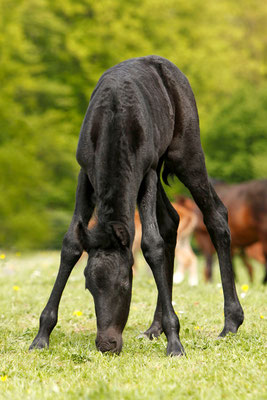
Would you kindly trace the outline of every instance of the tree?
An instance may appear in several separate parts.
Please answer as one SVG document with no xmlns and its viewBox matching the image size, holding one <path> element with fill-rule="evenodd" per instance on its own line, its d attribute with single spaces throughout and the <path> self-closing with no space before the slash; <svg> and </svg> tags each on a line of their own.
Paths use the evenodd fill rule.
<svg viewBox="0 0 267 400">
<path fill-rule="evenodd" d="M 210 123 L 210 129 L 207 130 L 204 139 L 204 147 L 207 157 L 207 164 L 210 175 L 215 177 L 222 178 L 230 182 L 238 182 L 252 179 L 267 178 L 267 128 L 266 124 L 267 114 L 267 85 L 260 87 L 246 87 L 239 90 L 224 104 L 222 105 L 212 117 Z"/>
<path fill-rule="evenodd" d="M 260 176 L 265 154 L 261 149 L 260 139 L 252 144 L 254 156 L 249 158 L 252 168 L 247 167 L 247 157 L 241 152 L 248 151 L 248 145 L 241 146 L 245 139 L 240 131 L 240 150 L 235 150 L 230 137 L 224 136 L 229 142 L 229 151 L 237 151 L 238 156 L 233 162 L 235 166 L 235 175 L 231 175 L 234 168 L 223 166 L 225 153 L 213 159 L 216 137 L 222 143 L 216 126 L 221 124 L 221 135 L 232 131 L 233 121 L 227 119 L 231 112 L 224 113 L 225 123 L 217 121 L 224 109 L 231 105 L 233 94 L 241 93 L 244 87 L 251 85 L 257 88 L 263 85 L 266 79 L 266 67 L 267 9 L 263 0 L 245 0 L 241 3 L 232 1 L 168 0 L 164 4 L 159 0 L 56 0 L 0 0 L 0 74 L 1 86 L 0 109 L 0 214 L 1 222 L 0 245 L 4 247 L 58 247 L 71 217 L 74 204 L 76 179 L 79 168 L 75 160 L 75 153 L 79 130 L 93 89 L 102 73 L 109 67 L 128 58 L 151 54 L 158 54 L 171 60 L 187 75 L 195 94 L 200 114 L 202 136 L 211 172 L 218 172 L 223 168 L 226 179 L 247 179 L 252 176 Z M 171 196 L 183 189 L 176 182 L 172 190 L 168 190 Z M 240 107 L 236 99 L 235 110 Z M 258 106 L 264 111 L 259 100 Z M 249 95 L 245 88 L 244 96 Z M 257 124 L 253 122 L 254 131 Z"/>
</svg>

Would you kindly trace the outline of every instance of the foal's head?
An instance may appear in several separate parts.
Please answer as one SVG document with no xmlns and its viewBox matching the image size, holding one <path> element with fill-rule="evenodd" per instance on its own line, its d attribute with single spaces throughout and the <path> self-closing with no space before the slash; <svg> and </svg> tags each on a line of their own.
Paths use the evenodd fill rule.
<svg viewBox="0 0 267 400">
<path fill-rule="evenodd" d="M 117 222 L 112 222 L 104 226 L 97 225 L 94 229 L 89 230 L 79 223 L 78 230 L 79 238 L 84 248 L 88 253 L 88 261 L 84 272 L 86 281 L 86 288 L 89 289 L 94 298 L 97 321 L 97 332 L 96 345 L 98 349 L 103 352 L 110 351 L 118 354 L 122 348 L 122 333 L 128 317 L 131 298 L 133 257 L 130 248 L 130 239 L 128 231 L 124 224 Z"/>
</svg>

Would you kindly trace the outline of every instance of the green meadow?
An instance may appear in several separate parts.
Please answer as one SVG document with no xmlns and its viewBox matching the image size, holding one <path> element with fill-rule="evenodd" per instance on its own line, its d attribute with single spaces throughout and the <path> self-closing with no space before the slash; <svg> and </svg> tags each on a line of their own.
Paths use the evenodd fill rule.
<svg viewBox="0 0 267 400">
<path fill-rule="evenodd" d="M 223 325 L 223 298 L 217 265 L 214 283 L 205 285 L 202 277 L 203 259 L 199 259 L 200 285 L 191 288 L 186 281 L 174 287 L 173 297 L 174 307 L 180 319 L 181 327 L 180 337 L 188 356 L 178 358 L 166 356 L 166 340 L 163 334 L 158 340 L 151 341 L 139 336 L 151 322 L 156 300 L 156 287 L 150 272 L 140 255 L 138 271 L 134 278 L 132 302 L 129 319 L 123 335 L 124 347 L 120 356 L 99 353 L 95 347 L 96 324 L 93 300 L 89 292 L 85 290 L 83 271 L 86 260 L 81 260 L 71 275 L 61 301 L 58 324 L 51 335 L 49 350 L 28 352 L 28 348 L 37 331 L 39 316 L 49 296 L 58 268 L 59 252 L 40 252 L 31 254 L 2 254 L 0 260 L 0 399 L 138 399 L 239 399 L 266 399 L 266 322 L 267 318 L 266 289 L 261 283 L 263 268 L 260 264 L 255 265 L 255 282 L 250 284 L 240 261 L 236 259 L 238 280 L 237 288 L 245 313 L 245 320 L 238 333 L 220 340 L 216 337 Z"/>
</svg>

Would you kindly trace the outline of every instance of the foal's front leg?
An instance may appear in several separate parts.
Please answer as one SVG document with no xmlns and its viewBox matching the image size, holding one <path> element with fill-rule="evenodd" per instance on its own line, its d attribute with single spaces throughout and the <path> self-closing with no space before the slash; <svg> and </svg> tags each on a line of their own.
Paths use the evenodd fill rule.
<svg viewBox="0 0 267 400">
<path fill-rule="evenodd" d="M 174 260 L 174 256 L 177 239 L 177 233 L 179 222 L 179 216 L 176 211 L 172 206 L 170 202 L 165 193 L 160 181 L 158 179 L 157 198 L 157 218 L 158 226 L 160 234 L 163 239 L 165 243 L 165 251 L 164 266 L 168 283 L 170 300 L 172 299 L 173 274 Z M 144 333 L 151 341 L 154 337 L 158 337 L 162 332 L 162 309 L 161 302 L 159 296 L 158 296 L 156 309 L 154 315 L 153 321 L 151 325 L 148 330 Z"/>
<path fill-rule="evenodd" d="M 58 316 L 58 309 L 60 300 L 64 289 L 71 272 L 81 255 L 83 250 L 78 240 L 75 230 L 79 221 L 83 221 L 86 226 L 94 210 L 94 204 L 92 200 L 93 189 L 85 173 L 81 170 L 78 180 L 78 184 L 76 194 L 76 202 L 74 214 L 69 228 L 64 238 L 62 246 L 60 266 L 56 280 L 47 304 L 40 316 L 40 324 L 38 333 L 31 345 L 30 350 L 34 348 L 43 348 L 49 346 L 49 337 L 57 322 Z"/>
<path fill-rule="evenodd" d="M 184 354 L 184 350 L 179 338 L 179 333 L 180 327 L 178 318 L 174 311 L 171 301 L 170 290 L 168 283 L 165 267 L 165 248 L 164 241 L 160 234 L 157 220 L 156 209 L 157 175 L 155 171 L 151 170 L 146 176 L 143 181 L 139 193 L 138 202 L 140 217 L 142 225 L 142 241 L 141 245 L 144 256 L 147 262 L 151 268 L 157 285 L 162 311 L 162 327 L 168 341 L 167 350 L 167 355 L 180 355 Z"/>
</svg>

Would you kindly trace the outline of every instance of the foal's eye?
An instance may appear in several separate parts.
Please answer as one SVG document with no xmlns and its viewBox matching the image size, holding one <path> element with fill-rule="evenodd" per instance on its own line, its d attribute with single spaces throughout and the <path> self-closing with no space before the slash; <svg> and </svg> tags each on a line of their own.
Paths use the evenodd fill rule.
<svg viewBox="0 0 267 400">
<path fill-rule="evenodd" d="M 129 288 L 130 284 L 129 286 L 129 281 L 127 280 L 123 280 L 120 284 L 120 291 L 123 292 L 128 292 Z"/>
</svg>

